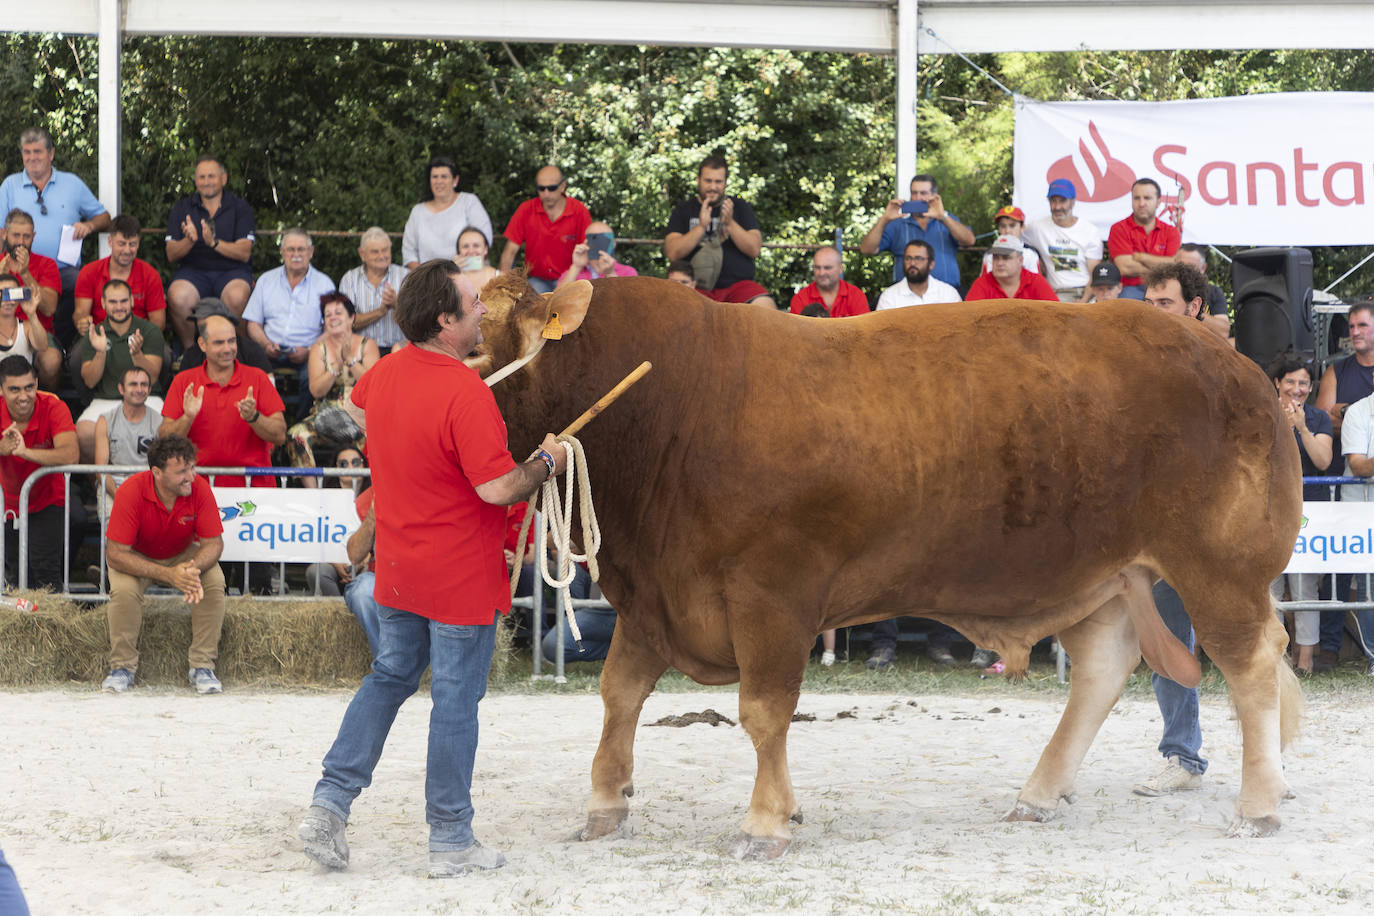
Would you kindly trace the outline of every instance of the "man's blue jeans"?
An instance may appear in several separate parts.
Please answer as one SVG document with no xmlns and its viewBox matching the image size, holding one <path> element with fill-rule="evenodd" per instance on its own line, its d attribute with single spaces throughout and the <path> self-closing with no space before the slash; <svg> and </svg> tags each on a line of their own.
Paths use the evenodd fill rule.
<svg viewBox="0 0 1374 916">
<path fill-rule="evenodd" d="M 0 912 L 8 916 L 28 916 L 29 912 L 25 898 L 15 875 L 5 858 L 2 850 L 0 850 Z"/>
<path fill-rule="evenodd" d="M 1209 762 L 1200 757 L 1202 738 L 1200 726 L 1198 692 L 1196 688 L 1185 688 L 1172 680 L 1153 673 L 1152 684 L 1165 727 L 1158 751 L 1166 758 L 1177 756 L 1182 767 L 1190 773 L 1203 774 Z M 1192 651 L 1194 645 L 1193 630 L 1181 599 L 1173 588 L 1161 579 L 1153 588 L 1153 597 L 1162 619 L 1170 631 Z"/>
<path fill-rule="evenodd" d="M 335 741 L 323 760 L 323 776 L 316 786 L 312 802 L 348 820 L 352 802 L 369 783 L 400 705 L 414 693 L 427 666 L 432 669 L 431 695 L 433 706 L 430 719 L 426 775 L 426 819 L 430 826 L 429 851 L 463 850 L 475 841 L 471 827 L 473 812 L 470 793 L 478 735 L 477 705 L 485 693 L 495 637 L 495 611 L 492 624 L 467 626 L 443 624 L 412 613 L 379 605 L 379 650 L 371 670 L 348 706 Z"/>
<path fill-rule="evenodd" d="M 607 657 L 616 622 L 616 614 L 614 610 L 588 607 L 577 609 L 575 615 L 582 638 L 582 652 L 574 640 L 566 616 L 562 622 L 564 641 L 564 662 L 571 662 L 601 660 Z M 556 660 L 558 630 L 550 628 L 542 638 L 542 650 L 544 659 L 551 664 Z"/>
<path fill-rule="evenodd" d="M 349 610 L 357 619 L 365 633 L 374 659 L 379 655 L 379 607 L 373 595 L 375 575 L 371 570 L 357 574 L 344 590 L 344 601 Z"/>
</svg>

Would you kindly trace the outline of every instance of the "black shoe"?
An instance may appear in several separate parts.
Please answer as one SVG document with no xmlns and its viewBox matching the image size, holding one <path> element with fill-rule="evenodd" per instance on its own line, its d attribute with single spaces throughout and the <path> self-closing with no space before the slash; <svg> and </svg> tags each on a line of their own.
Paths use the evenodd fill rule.
<svg viewBox="0 0 1374 916">
<path fill-rule="evenodd" d="M 927 651 L 927 655 L 930 660 L 942 665 L 956 665 L 956 660 L 947 647 L 939 646 L 930 646 Z"/>
<path fill-rule="evenodd" d="M 866 667 L 871 670 L 883 670 L 892 666 L 895 660 L 895 648 L 886 646 L 874 648 L 866 663 Z"/>
</svg>

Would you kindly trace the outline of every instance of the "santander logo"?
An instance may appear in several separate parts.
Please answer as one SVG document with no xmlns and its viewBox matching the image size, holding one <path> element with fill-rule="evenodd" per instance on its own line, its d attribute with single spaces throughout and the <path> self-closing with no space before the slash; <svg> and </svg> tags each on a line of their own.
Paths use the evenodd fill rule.
<svg viewBox="0 0 1374 916">
<path fill-rule="evenodd" d="M 1066 156 L 1054 162 L 1047 171 L 1047 183 L 1061 178 L 1071 181 L 1078 191 L 1078 200 L 1084 202 L 1105 202 L 1129 195 L 1136 176 L 1133 169 L 1123 161 L 1113 158 L 1095 123 L 1089 120 L 1088 129 L 1095 148 L 1090 148 L 1087 142 L 1080 138 L 1077 146 L 1082 162 L 1089 174 L 1085 177 L 1072 156 Z"/>
</svg>

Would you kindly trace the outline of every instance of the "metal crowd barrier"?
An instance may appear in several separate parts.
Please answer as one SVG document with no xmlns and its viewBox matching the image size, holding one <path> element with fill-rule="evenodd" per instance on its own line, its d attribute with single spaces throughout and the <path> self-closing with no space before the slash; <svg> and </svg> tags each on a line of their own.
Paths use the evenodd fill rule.
<svg viewBox="0 0 1374 916">
<path fill-rule="evenodd" d="M 28 508 L 31 492 L 37 481 L 52 474 L 62 473 L 64 491 L 62 588 L 58 595 L 72 600 L 89 601 L 109 600 L 106 558 L 106 494 L 102 485 L 97 482 L 97 512 L 99 520 L 99 579 L 94 591 L 73 591 L 71 580 L 71 474 L 126 476 L 147 470 L 146 466 L 61 465 L 38 468 L 26 480 L 20 492 L 17 531 L 16 580 L 19 591 L 27 588 L 29 547 Z M 368 468 L 309 468 L 197 467 L 197 474 L 208 477 L 212 486 L 218 476 L 239 477 L 312 478 L 371 477 Z M 532 595 L 513 599 L 512 606 L 530 610 L 533 663 L 531 679 L 549 678 L 543 672 L 542 633 L 546 605 L 542 584 L 537 575 Z M 556 641 L 553 679 L 558 683 L 566 683 L 564 658 L 565 642 L 563 623 L 568 610 L 559 591 L 554 606 Z M 277 595 L 253 595 L 258 600 L 342 599 L 320 594 L 320 576 L 314 575 L 313 595 L 286 594 L 286 566 L 291 565 L 280 561 L 277 565 Z M 535 556 L 543 556 L 547 546 L 540 513 L 535 513 Z M 612 606 L 603 598 L 572 599 L 572 609 L 588 607 L 610 610 Z M 8 525 L 0 526 L 0 573 L 4 570 L 8 555 Z M 249 582 L 249 565 L 257 561 L 241 561 L 246 589 Z M 155 586 L 149 590 L 150 595 L 174 594 L 171 589 Z M 0 596 L 5 593 L 9 582 L 0 575 Z"/>
</svg>

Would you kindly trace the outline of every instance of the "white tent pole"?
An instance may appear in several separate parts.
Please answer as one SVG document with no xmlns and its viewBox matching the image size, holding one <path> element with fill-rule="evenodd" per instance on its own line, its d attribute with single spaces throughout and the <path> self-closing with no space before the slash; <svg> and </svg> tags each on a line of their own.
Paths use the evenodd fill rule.
<svg viewBox="0 0 1374 916">
<path fill-rule="evenodd" d="M 120 84 L 121 10 L 122 0 L 99 0 L 98 65 L 98 197 L 112 216 L 119 215 L 121 204 L 120 188 L 121 172 L 121 99 Z M 102 257 L 108 254 L 108 234 L 102 234 L 98 253 Z"/>
<path fill-rule="evenodd" d="M 917 84 L 917 34 L 918 0 L 897 0 L 896 93 L 895 125 L 896 129 L 895 198 L 904 201 L 909 195 L 909 181 L 916 172 L 917 154 L 917 127 L 916 106 Z"/>
</svg>

